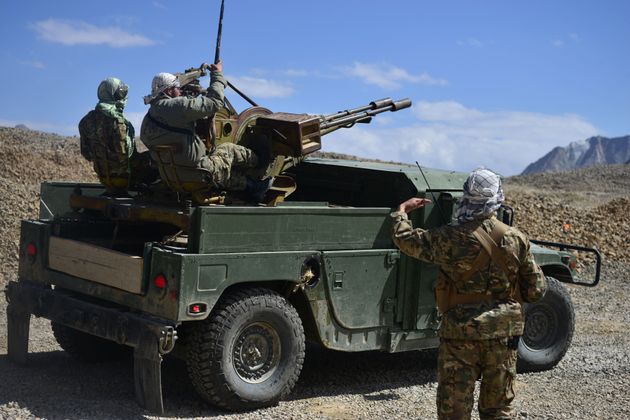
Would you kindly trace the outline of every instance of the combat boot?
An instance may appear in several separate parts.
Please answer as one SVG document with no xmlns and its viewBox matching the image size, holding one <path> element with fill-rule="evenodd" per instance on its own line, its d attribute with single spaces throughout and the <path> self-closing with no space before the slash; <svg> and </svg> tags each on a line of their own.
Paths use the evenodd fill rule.
<svg viewBox="0 0 630 420">
<path fill-rule="evenodd" d="M 248 177 L 246 180 L 246 186 L 244 190 L 245 194 L 253 201 L 251 202 L 259 203 L 263 201 L 267 192 L 270 188 L 273 182 L 273 177 L 268 177 L 264 179 L 260 180 L 255 180 Z"/>
</svg>

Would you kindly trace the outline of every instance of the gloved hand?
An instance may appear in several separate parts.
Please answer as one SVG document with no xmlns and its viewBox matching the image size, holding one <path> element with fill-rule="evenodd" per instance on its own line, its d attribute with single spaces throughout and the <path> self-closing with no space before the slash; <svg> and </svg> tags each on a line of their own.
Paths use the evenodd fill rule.
<svg viewBox="0 0 630 420">
<path fill-rule="evenodd" d="M 209 67 L 210 71 L 217 71 L 222 73 L 223 71 L 223 65 L 221 59 L 218 63 L 212 64 Z"/>
</svg>

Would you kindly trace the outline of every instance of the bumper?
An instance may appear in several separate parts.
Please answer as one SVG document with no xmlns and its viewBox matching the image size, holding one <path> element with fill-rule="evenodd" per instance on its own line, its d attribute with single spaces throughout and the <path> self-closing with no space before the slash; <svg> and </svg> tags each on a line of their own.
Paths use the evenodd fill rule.
<svg viewBox="0 0 630 420">
<path fill-rule="evenodd" d="M 177 336 L 176 325 L 171 322 L 148 316 L 130 312 L 117 306 L 110 306 L 81 299 L 66 291 L 52 289 L 47 286 L 30 283 L 26 281 L 14 282 L 8 282 L 5 292 L 7 301 L 8 356 L 11 360 L 23 364 L 27 362 L 30 316 L 42 317 L 89 334 L 129 346 L 134 347 L 134 377 L 136 397 L 139 404 L 153 412 L 162 413 L 163 409 L 161 386 L 161 365 L 162 355 L 168 353 L 173 349 Z"/>
</svg>

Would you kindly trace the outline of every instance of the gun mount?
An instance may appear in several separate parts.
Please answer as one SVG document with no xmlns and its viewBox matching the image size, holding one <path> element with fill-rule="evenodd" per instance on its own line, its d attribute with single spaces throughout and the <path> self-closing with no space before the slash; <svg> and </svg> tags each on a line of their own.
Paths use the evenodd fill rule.
<svg viewBox="0 0 630 420">
<path fill-rule="evenodd" d="M 394 112 L 411 107 L 412 101 L 408 98 L 395 101 L 389 98 L 375 100 L 366 105 L 326 115 L 301 114 L 280 112 L 276 113 L 258 105 L 229 82 L 228 86 L 253 106 L 238 113 L 226 97 L 225 105 L 215 116 L 214 121 L 200 120 L 196 131 L 201 137 L 205 137 L 208 144 L 212 143 L 219 144 L 226 142 L 238 143 L 248 147 L 253 145 L 252 133 L 264 134 L 270 141 L 271 153 L 276 157 L 281 156 L 284 163 L 276 166 L 270 175 L 276 175 L 295 164 L 295 159 L 300 159 L 321 149 L 321 137 L 342 128 L 349 128 L 358 123 L 370 123 L 373 117 L 387 111 Z M 198 79 L 208 74 L 209 66 L 204 63 L 198 68 L 190 68 L 181 73 L 176 74 L 184 95 L 194 96 L 205 93 Z"/>
<path fill-rule="evenodd" d="M 282 149 L 284 155 L 295 157 L 302 157 L 321 149 L 321 137 L 341 128 L 348 128 L 357 123 L 369 123 L 374 116 L 387 111 L 393 112 L 410 107 L 412 103 L 410 99 L 404 99 L 394 102 L 390 97 L 378 100 L 372 101 L 367 105 L 322 116 L 303 114 L 277 113 L 259 117 L 256 122 L 257 126 L 266 128 L 271 132 L 272 143 L 276 149 Z"/>
</svg>

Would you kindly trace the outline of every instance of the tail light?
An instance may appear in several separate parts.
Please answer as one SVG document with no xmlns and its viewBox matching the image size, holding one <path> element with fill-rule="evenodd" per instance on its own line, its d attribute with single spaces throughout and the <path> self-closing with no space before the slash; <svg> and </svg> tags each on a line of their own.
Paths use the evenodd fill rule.
<svg viewBox="0 0 630 420">
<path fill-rule="evenodd" d="M 35 257 L 37 254 L 38 250 L 36 245 L 32 242 L 31 242 L 27 244 L 26 249 L 26 254 L 30 257 Z"/>
<path fill-rule="evenodd" d="M 207 310 L 207 305 L 204 303 L 193 303 L 188 306 L 188 315 L 192 316 L 196 316 L 203 315 Z"/>
<path fill-rule="evenodd" d="M 165 289 L 167 285 L 167 281 L 165 276 L 164 275 L 160 273 L 154 278 L 153 283 L 156 288 L 161 289 Z"/>
</svg>

